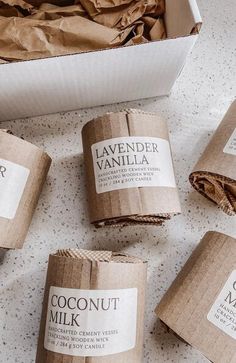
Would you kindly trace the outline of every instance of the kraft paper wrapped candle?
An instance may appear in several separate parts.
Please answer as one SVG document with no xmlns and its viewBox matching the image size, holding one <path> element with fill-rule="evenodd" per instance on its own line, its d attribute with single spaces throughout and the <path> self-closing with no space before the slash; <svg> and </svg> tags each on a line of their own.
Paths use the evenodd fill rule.
<svg viewBox="0 0 236 363">
<path fill-rule="evenodd" d="M 225 117 L 218 128 L 209 144 L 194 169 L 190 176 L 190 181 L 193 187 L 200 193 L 215 203 L 226 213 L 232 216 L 236 215 L 236 100 L 229 109 Z"/>
<path fill-rule="evenodd" d="M 54 255 L 50 255 L 47 276 L 36 363 L 82 363 L 86 362 L 97 363 L 142 363 L 144 314 L 147 264 L 138 258 L 106 251 L 91 251 L 75 249 L 77 250 L 60 250 Z"/>
<path fill-rule="evenodd" d="M 186 342 L 197 349 L 213 363 L 231 363 L 236 362 L 236 239 L 217 232 L 208 232 L 204 237 L 157 307 L 156 312 L 161 321 Z"/>
<path fill-rule="evenodd" d="M 0 248 L 13 249 L 22 248 L 27 233 L 46 177 L 51 163 L 51 159 L 46 153 L 27 141 L 12 135 L 4 130 L 0 130 L 0 220 Z"/>
<path fill-rule="evenodd" d="M 160 225 L 172 216 L 181 212 L 178 191 L 176 185 L 171 153 L 167 123 L 157 115 L 135 110 L 128 110 L 123 112 L 107 114 L 89 122 L 84 126 L 82 133 L 85 165 L 87 178 L 86 182 L 89 205 L 90 220 L 96 227 L 109 226 L 121 226 L 141 224 L 151 224 Z"/>
</svg>

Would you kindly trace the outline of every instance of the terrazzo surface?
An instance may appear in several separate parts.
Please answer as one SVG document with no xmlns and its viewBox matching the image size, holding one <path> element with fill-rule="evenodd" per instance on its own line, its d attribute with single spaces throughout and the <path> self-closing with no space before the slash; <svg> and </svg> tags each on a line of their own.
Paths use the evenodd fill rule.
<svg viewBox="0 0 236 363">
<path fill-rule="evenodd" d="M 0 306 L 0 363 L 31 363 L 35 361 L 35 357 L 48 255 L 61 247 L 77 247 L 91 249 L 111 249 L 115 251 L 124 250 L 131 254 L 142 257 L 149 262 L 147 307 L 145 330 L 144 363 L 171 363 L 202 363 L 209 362 L 199 352 L 180 341 L 173 335 L 166 333 L 154 315 L 154 308 L 203 235 L 208 230 L 217 230 L 236 237 L 236 218 L 226 216 L 211 203 L 192 190 L 188 181 L 188 176 L 192 168 L 207 144 L 210 138 L 236 94 L 236 0 L 210 1 L 198 0 L 204 23 L 200 37 L 169 97 L 159 98 L 52 115 L 23 120 L 11 121 L 1 124 L 5 128 L 9 128 L 16 134 L 46 149 L 53 159 L 53 163 L 29 232 L 23 250 L 9 252 L 1 255 Z M 97 230 L 90 226 L 88 220 L 81 138 L 81 127 L 89 120 L 108 111 L 117 111 L 128 107 L 137 108 L 158 113 L 165 117 L 169 125 L 173 154 L 183 213 L 160 227 L 129 227 L 122 229 L 103 229 Z"/>
</svg>

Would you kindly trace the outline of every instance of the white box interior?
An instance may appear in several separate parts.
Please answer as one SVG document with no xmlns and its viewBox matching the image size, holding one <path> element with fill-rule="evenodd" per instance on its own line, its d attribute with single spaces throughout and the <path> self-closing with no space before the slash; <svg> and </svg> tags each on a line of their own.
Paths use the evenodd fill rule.
<svg viewBox="0 0 236 363">
<path fill-rule="evenodd" d="M 0 121 L 20 118 L 101 105 L 169 94 L 174 83 L 183 68 L 187 56 L 196 41 L 201 19 L 197 5 L 195 0 L 166 0 L 166 14 L 165 19 L 168 39 L 136 45 L 56 57 L 27 61 L 0 64 L 0 80 L 1 84 L 0 101 Z"/>
</svg>

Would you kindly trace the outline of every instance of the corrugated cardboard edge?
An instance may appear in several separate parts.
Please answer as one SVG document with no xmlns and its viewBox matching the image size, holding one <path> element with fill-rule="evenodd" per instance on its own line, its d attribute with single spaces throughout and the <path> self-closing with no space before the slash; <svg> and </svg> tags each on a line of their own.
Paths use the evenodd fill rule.
<svg viewBox="0 0 236 363">
<path fill-rule="evenodd" d="M 100 262 L 127 263 L 145 263 L 145 261 L 144 261 L 139 258 L 131 256 L 127 254 L 109 251 L 94 250 L 74 249 L 60 249 L 53 256 L 59 257 L 76 258 L 76 259 L 92 261 Z"/>
<path fill-rule="evenodd" d="M 231 197 L 227 190 L 224 190 L 225 196 L 225 198 L 228 198 L 229 203 L 225 204 L 224 200 L 219 200 L 221 201 L 217 202 L 213 199 L 205 192 L 200 188 L 199 184 L 195 182 L 195 178 L 196 180 L 198 175 L 202 178 L 207 178 L 207 180 L 213 179 L 214 181 L 222 183 L 222 185 L 227 185 L 231 187 L 235 187 L 236 189 L 236 180 L 226 177 L 216 173 L 195 171 L 197 172 L 190 173 L 189 180 L 192 186 L 196 191 L 209 200 L 218 206 L 222 211 L 230 216 L 235 216 L 236 214 L 236 209 L 229 205 Z M 223 187 L 222 190 L 223 192 Z"/>
</svg>

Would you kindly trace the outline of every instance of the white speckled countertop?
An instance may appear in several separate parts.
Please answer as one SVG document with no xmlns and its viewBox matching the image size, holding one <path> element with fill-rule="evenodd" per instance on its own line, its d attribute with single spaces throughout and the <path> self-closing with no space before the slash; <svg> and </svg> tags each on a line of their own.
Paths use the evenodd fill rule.
<svg viewBox="0 0 236 363">
<path fill-rule="evenodd" d="M 104 249 L 125 250 L 149 261 L 148 295 L 147 306 L 144 363 L 170 363 L 203 363 L 208 361 L 198 352 L 164 331 L 153 312 L 156 305 L 200 239 L 207 230 L 218 230 L 236 237 L 236 218 L 226 216 L 208 201 L 192 190 L 188 181 L 188 175 L 236 94 L 236 0 L 216 0 L 212 1 L 198 0 L 204 24 L 200 37 L 190 57 L 170 96 L 159 99 L 153 99 L 34 118 L 30 119 L 5 122 L 4 127 L 10 128 L 16 134 L 46 149 L 54 160 L 23 250 L 10 252 L 1 256 L 0 267 L 1 276 L 0 289 L 0 363 L 34 363 L 48 255 L 61 247 L 100 248 Z M 88 221 L 80 129 L 91 118 L 109 111 L 116 111 L 128 107 L 137 108 L 160 113 L 167 119 L 170 131 L 176 171 L 182 205 L 183 214 L 173 219 L 161 227 L 130 227 L 118 230 L 110 229 L 95 230 Z"/>
</svg>

